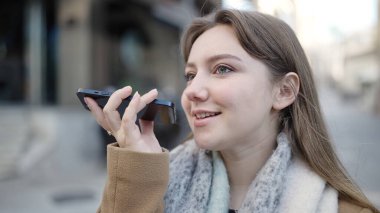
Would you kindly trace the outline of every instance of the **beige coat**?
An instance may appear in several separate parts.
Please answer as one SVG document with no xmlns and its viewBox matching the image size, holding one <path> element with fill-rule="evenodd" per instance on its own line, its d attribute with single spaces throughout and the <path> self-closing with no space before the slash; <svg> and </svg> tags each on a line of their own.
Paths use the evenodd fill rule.
<svg viewBox="0 0 380 213">
<path fill-rule="evenodd" d="M 166 151 L 162 153 L 139 153 L 120 148 L 115 144 L 110 144 L 107 149 L 107 170 L 108 176 L 101 203 L 97 213 L 122 213 L 126 212 L 137 213 L 159 213 L 164 212 L 163 198 L 166 191 L 169 178 L 169 153 Z M 363 208 L 353 204 L 340 200 L 339 203 L 339 213 L 372 213 L 369 209 Z"/>
</svg>

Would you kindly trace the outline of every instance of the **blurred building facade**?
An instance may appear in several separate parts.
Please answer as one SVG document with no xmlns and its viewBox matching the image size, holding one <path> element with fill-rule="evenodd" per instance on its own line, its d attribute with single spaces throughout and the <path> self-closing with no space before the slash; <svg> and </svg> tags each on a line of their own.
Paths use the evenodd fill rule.
<svg viewBox="0 0 380 213">
<path fill-rule="evenodd" d="M 341 51 L 341 68 L 332 70 L 332 82 L 345 98 L 352 99 L 361 99 L 362 103 L 367 110 L 374 110 L 377 86 L 379 79 L 379 75 L 378 48 L 376 44 L 376 38 L 377 38 L 375 29 L 368 29 L 368 30 L 348 36 L 340 43 L 340 47 L 338 47 Z"/>
<path fill-rule="evenodd" d="M 380 67 L 380 0 L 378 0 L 377 3 L 377 13 L 378 17 L 377 19 L 376 36 L 376 43 L 377 51 L 376 49 L 377 55 L 377 60 L 379 64 L 378 66 Z M 375 112 L 378 114 L 380 114 L 380 80 L 378 80 L 377 85 L 376 84 L 377 89 L 375 93 Z M 379 71 L 380 73 L 380 68 Z"/>
<path fill-rule="evenodd" d="M 377 20 L 376 24 L 361 31 L 355 32 L 348 35 L 338 35 L 339 39 L 328 48 L 334 54 L 329 54 L 332 58 L 328 60 L 329 64 L 327 67 L 329 70 L 329 80 L 332 86 L 336 88 L 344 99 L 358 102 L 362 109 L 371 113 L 380 114 L 380 29 L 380 1 L 377 1 Z"/>
<path fill-rule="evenodd" d="M 222 5 L 222 1 L 182 0 L 126 0 L 27 0 L 13 1 L 7 0 L 0 3 L 0 14 L 8 18 L 0 20 L 0 103 L 11 104 L 27 104 L 42 105 L 46 104 L 61 105 L 79 105 L 74 94 L 79 87 L 103 89 L 110 86 L 119 87 L 129 84 L 142 92 L 154 87 L 160 88 L 162 96 L 171 97 L 178 97 L 183 86 L 182 73 L 182 60 L 180 56 L 178 41 L 182 30 L 193 17 L 207 13 Z M 285 0 L 269 1 L 251 0 L 253 7 L 260 11 L 274 15 L 284 20 L 293 27 L 302 41 L 319 78 L 329 78 L 342 92 L 345 97 L 365 93 L 368 109 L 380 111 L 379 63 L 380 59 L 379 25 L 365 32 L 345 37 L 342 41 L 324 44 L 315 39 L 315 35 L 321 35 L 312 30 L 315 23 L 314 17 L 303 12 L 305 1 L 297 0 Z M 364 63 L 368 68 L 362 69 Z"/>
<path fill-rule="evenodd" d="M 0 13 L 7 19 L 2 19 L 0 27 L 0 102 L 8 104 L 40 104 L 69 105 L 78 104 L 75 95 L 77 88 L 95 88 L 100 89 L 110 86 L 119 87 L 130 84 L 143 92 L 153 87 L 160 89 L 164 95 L 171 97 L 178 95 L 182 88 L 182 63 L 179 50 L 179 37 L 182 30 L 191 19 L 201 14 L 206 14 L 216 7 L 221 6 L 221 1 L 173 0 L 57 0 L 28 0 L 0 2 Z"/>
</svg>

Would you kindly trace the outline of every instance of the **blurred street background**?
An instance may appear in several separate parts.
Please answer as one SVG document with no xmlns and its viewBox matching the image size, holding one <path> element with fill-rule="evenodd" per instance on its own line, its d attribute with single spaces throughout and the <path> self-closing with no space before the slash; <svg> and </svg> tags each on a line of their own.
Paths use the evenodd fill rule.
<svg viewBox="0 0 380 213">
<path fill-rule="evenodd" d="M 215 8 L 228 7 L 265 12 L 283 19 L 294 29 L 306 51 L 314 71 L 323 111 L 336 149 L 348 171 L 375 205 L 380 208 L 380 154 L 380 65 L 380 8 L 378 0 L 245 0 L 83 0 L 2 0 L 0 6 L 0 109 L 0 212 L 21 213 L 31 212 L 74 213 L 95 212 L 99 204 L 106 176 L 105 165 L 105 146 L 114 140 L 99 128 L 89 112 L 82 107 L 75 94 L 78 88 L 111 89 L 129 85 L 143 93 L 155 87 L 160 91 L 160 98 L 172 100 L 177 105 L 178 125 L 158 125 L 155 131 L 163 146 L 171 149 L 185 137 L 189 131 L 178 100 L 184 87 L 183 66 L 179 48 L 179 40 L 182 30 L 195 17 L 207 14 Z"/>
</svg>

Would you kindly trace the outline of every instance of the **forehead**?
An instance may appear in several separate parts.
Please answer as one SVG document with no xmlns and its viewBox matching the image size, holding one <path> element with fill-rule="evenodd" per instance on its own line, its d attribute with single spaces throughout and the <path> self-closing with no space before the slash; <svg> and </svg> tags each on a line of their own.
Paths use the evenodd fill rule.
<svg viewBox="0 0 380 213">
<path fill-rule="evenodd" d="M 240 44 L 235 34 L 234 30 L 230 26 L 226 25 L 218 25 L 206 31 L 197 38 L 192 46 L 189 56 L 188 62 L 192 62 L 206 58 L 216 54 L 228 54 L 235 55 L 243 59 L 251 59 L 250 55 L 246 52 Z"/>
</svg>

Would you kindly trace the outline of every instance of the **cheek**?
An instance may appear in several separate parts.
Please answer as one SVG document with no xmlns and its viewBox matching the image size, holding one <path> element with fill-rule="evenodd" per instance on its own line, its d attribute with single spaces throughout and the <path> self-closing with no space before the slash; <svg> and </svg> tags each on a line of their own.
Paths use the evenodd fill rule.
<svg viewBox="0 0 380 213">
<path fill-rule="evenodd" d="M 182 107 L 186 114 L 187 115 L 190 109 L 190 103 L 189 101 L 184 93 L 182 93 L 181 99 L 181 103 Z"/>
<path fill-rule="evenodd" d="M 209 90 L 210 98 L 214 103 L 220 106 L 225 107 L 234 107 L 234 105 L 238 104 L 237 101 L 239 101 L 241 97 L 239 90 L 234 88 L 236 86 L 231 86 L 235 84 L 223 83 L 222 84 L 218 84 L 211 89 Z"/>
<path fill-rule="evenodd" d="M 263 81 L 252 81 L 248 82 L 244 82 L 249 86 L 243 88 L 239 91 L 235 95 L 236 98 L 234 98 L 235 102 L 240 105 L 237 107 L 241 107 L 243 111 L 242 113 L 255 113 L 259 114 L 266 113 L 271 110 L 270 109 L 272 104 L 272 98 L 271 89 L 267 82 Z"/>
</svg>

